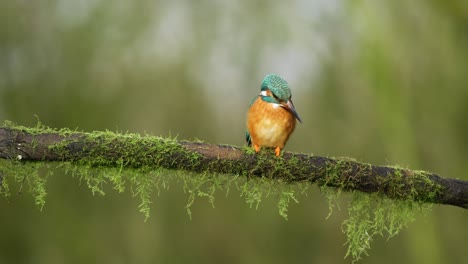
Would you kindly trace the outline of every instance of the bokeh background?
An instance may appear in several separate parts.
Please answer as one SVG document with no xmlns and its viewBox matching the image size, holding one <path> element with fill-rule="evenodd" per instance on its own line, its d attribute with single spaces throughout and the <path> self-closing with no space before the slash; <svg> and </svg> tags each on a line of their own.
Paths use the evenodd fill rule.
<svg viewBox="0 0 468 264">
<path fill-rule="evenodd" d="M 317 0 L 309 1 L 184 1 L 68 0 L 34 1 L 9 0 L 0 2 L 0 119 L 31 126 L 36 124 L 36 114 L 47 126 L 75 128 L 86 131 L 98 130 L 127 131 L 237 145 L 244 145 L 245 117 L 250 99 L 257 94 L 263 76 L 272 72 L 282 75 L 292 86 L 294 103 L 304 123 L 299 126 L 285 149 L 291 151 L 338 157 L 345 156 L 370 163 L 396 165 L 435 172 L 447 177 L 468 179 L 468 2 L 460 0 L 435 1 L 364 1 Z M 34 206 L 33 198 L 27 195 L 14 195 L 10 200 L 0 199 L 0 263 L 349 263 L 350 259 L 343 259 L 346 249 L 340 225 L 346 215 L 346 203 L 327 220 L 328 204 L 315 186 L 290 209 L 288 222 L 278 215 L 274 197 L 265 200 L 258 210 L 250 209 L 236 191 L 216 196 L 215 208 L 202 199 L 194 203 L 191 221 L 184 210 L 187 196 L 177 184 L 154 198 L 151 217 L 146 223 L 137 207 L 140 202 L 129 193 L 117 194 L 109 187 L 106 196 L 95 196 L 77 179 L 58 172 L 49 178 L 47 203 L 41 212 Z M 451 206 L 435 206 L 426 216 L 420 217 L 398 236 L 388 241 L 383 238 L 374 239 L 371 253 L 361 263 L 462 263 L 468 261 L 468 212 Z"/>
</svg>

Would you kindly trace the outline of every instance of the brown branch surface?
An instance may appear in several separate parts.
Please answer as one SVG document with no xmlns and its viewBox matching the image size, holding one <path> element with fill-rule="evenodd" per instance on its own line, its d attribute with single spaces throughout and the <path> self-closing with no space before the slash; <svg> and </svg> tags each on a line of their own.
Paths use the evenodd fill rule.
<svg viewBox="0 0 468 264">
<path fill-rule="evenodd" d="M 240 147 L 174 140 L 148 136 L 114 134 L 110 132 L 98 132 L 88 133 L 65 130 L 58 131 L 46 128 L 29 128 L 10 126 L 0 127 L 0 159 L 18 159 L 19 154 L 23 162 L 40 161 L 66 161 L 80 163 L 86 162 L 94 166 L 125 166 L 131 168 L 155 169 L 161 167 L 169 169 L 179 169 L 198 172 L 229 173 L 250 177 L 255 176 L 281 179 L 288 182 L 306 181 L 342 189 L 346 191 L 356 190 L 368 193 L 379 193 L 394 199 L 402 199 L 458 206 L 462 208 L 468 208 L 468 181 L 441 177 L 437 174 L 387 166 L 380 166 L 362 163 L 347 159 L 337 159 L 310 155 L 285 152 L 280 158 L 275 157 L 269 149 L 257 154 Z"/>
</svg>

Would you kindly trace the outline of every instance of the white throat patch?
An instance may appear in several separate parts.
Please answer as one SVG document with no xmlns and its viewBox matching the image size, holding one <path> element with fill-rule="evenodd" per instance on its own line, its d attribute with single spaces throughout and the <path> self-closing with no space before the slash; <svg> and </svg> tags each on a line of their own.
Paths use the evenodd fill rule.
<svg viewBox="0 0 468 264">
<path fill-rule="evenodd" d="M 281 104 L 273 103 L 273 108 L 275 108 L 275 109 L 283 106 Z"/>
</svg>

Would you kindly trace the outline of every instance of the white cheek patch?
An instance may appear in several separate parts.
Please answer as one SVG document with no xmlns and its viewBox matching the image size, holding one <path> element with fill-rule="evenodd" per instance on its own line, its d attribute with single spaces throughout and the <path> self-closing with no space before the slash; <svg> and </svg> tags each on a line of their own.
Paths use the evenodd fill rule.
<svg viewBox="0 0 468 264">
<path fill-rule="evenodd" d="M 276 103 L 272 103 L 274 109 L 276 109 L 282 106 L 281 105 L 281 104 Z M 267 91 L 263 90 L 265 91 L 262 91 L 258 94 L 261 96 L 268 96 L 267 93 Z"/>
</svg>

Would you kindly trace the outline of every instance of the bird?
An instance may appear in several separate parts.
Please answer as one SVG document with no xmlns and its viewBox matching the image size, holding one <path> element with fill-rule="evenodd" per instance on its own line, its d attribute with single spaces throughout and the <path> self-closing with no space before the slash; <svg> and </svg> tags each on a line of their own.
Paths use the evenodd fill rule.
<svg viewBox="0 0 468 264">
<path fill-rule="evenodd" d="M 275 154 L 278 157 L 296 126 L 296 119 L 302 123 L 302 121 L 295 109 L 294 105 L 291 99 L 291 91 L 287 82 L 277 74 L 272 73 L 265 76 L 262 82 L 260 93 L 251 100 L 247 115 L 247 123 L 246 140 L 248 146 L 253 146 L 254 150 L 258 153 L 262 147 L 274 148 Z"/>
</svg>

